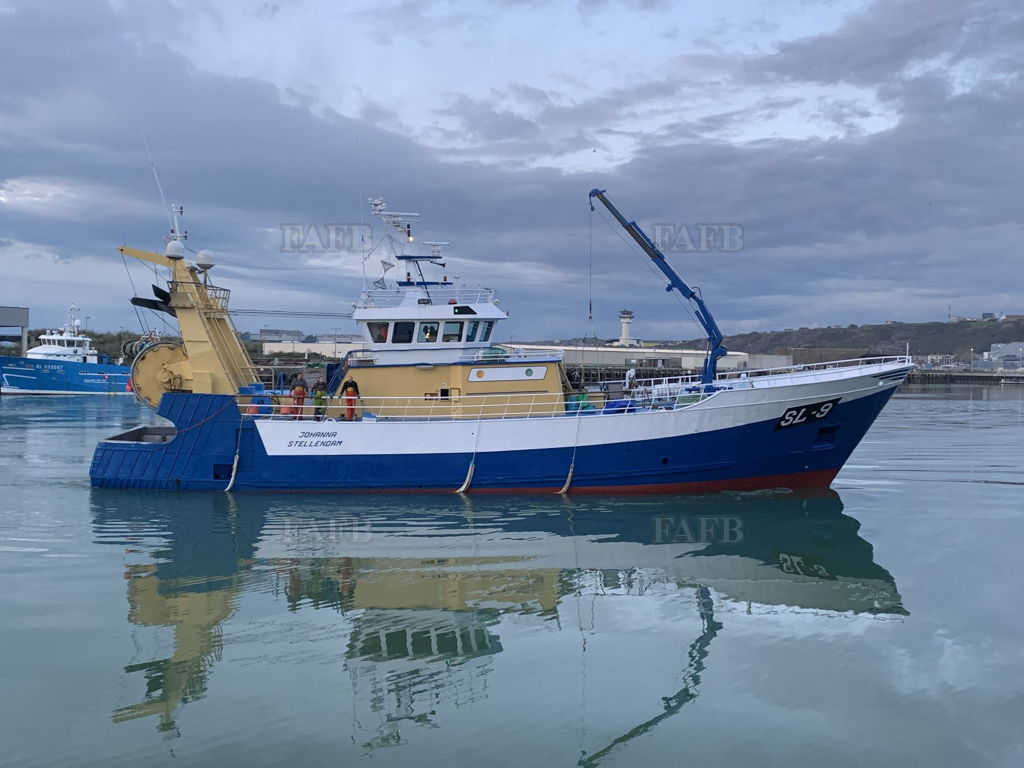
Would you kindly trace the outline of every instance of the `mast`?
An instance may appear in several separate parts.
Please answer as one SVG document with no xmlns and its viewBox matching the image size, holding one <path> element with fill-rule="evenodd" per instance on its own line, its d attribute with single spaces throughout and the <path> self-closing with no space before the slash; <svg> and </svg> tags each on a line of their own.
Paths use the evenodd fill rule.
<svg viewBox="0 0 1024 768">
<path fill-rule="evenodd" d="M 420 214 L 388 211 L 383 198 L 371 198 L 370 202 L 373 215 L 379 216 L 385 225 L 385 233 L 391 248 L 391 255 L 398 260 L 406 263 L 407 272 L 404 280 L 400 277 L 397 281 L 399 288 L 418 288 L 423 290 L 428 304 L 433 302 L 429 286 L 450 286 L 446 276 L 442 281 L 428 281 L 424 275 L 422 265 L 423 261 L 442 268 L 446 265 L 440 261 L 442 247 L 451 244 L 447 242 L 425 241 L 421 244 L 430 246 L 430 254 L 406 253 L 407 245 L 414 242 L 412 227 L 418 220 Z M 417 277 L 411 272 L 416 269 Z M 385 272 L 391 267 L 387 265 Z"/>
<path fill-rule="evenodd" d="M 693 304 L 697 319 L 705 331 L 709 344 L 708 354 L 705 360 L 700 381 L 707 386 L 714 381 L 717 369 L 717 360 L 728 352 L 723 344 L 724 338 L 707 306 L 699 294 L 690 287 L 675 271 L 668 263 L 664 255 L 634 221 L 628 221 L 609 200 L 605 195 L 605 191 L 594 188 L 589 194 L 591 210 L 595 210 L 591 199 L 598 198 L 622 226 L 633 238 L 667 278 L 669 283 L 665 290 L 670 291 L 674 288 Z"/>
<path fill-rule="evenodd" d="M 182 340 L 181 345 L 165 343 L 149 346 L 133 363 L 132 384 L 137 396 L 155 408 L 165 391 L 183 391 L 208 394 L 237 394 L 242 387 L 259 381 L 258 374 L 244 346 L 239 340 L 228 310 L 230 291 L 210 284 L 209 273 L 214 265 L 213 253 L 200 249 L 194 265 L 186 260 L 184 241 L 188 233 L 180 230 L 178 219 L 183 213 L 181 206 L 171 206 L 171 227 L 164 254 L 122 246 L 119 250 L 123 255 L 170 269 L 172 275 L 166 290 L 153 285 L 154 299 L 132 297 L 131 304 L 167 313 L 177 319 Z"/>
</svg>

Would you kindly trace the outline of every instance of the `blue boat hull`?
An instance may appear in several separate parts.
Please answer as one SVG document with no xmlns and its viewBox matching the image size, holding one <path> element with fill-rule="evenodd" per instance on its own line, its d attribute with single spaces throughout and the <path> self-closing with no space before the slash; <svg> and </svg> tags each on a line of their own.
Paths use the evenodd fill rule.
<svg viewBox="0 0 1024 768">
<path fill-rule="evenodd" d="M 0 393 L 5 394 L 126 394 L 131 391 L 127 388 L 130 377 L 130 367 L 110 364 L 72 362 L 50 359 L 33 359 L 22 357 L 0 357 Z"/>
<path fill-rule="evenodd" d="M 564 487 L 572 464 L 571 492 L 675 492 L 828 486 L 892 395 L 894 387 L 885 387 L 874 393 L 836 405 L 825 421 L 779 430 L 775 419 L 710 431 L 655 439 L 586 446 L 572 447 L 495 451 L 474 455 L 470 452 L 292 456 L 268 455 L 252 420 L 241 418 L 232 396 L 165 394 L 158 413 L 176 424 L 177 432 L 165 442 L 137 442 L 128 437 L 99 442 L 90 471 L 92 486 L 101 487 L 225 491 L 234 476 L 232 490 L 354 490 L 454 491 L 462 486 L 473 463 L 471 491 L 557 491 Z"/>
</svg>

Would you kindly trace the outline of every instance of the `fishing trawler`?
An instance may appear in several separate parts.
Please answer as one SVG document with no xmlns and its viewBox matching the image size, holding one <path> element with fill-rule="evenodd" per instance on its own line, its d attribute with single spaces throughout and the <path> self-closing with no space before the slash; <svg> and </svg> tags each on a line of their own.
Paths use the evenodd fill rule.
<svg viewBox="0 0 1024 768">
<path fill-rule="evenodd" d="M 38 345 L 28 350 L 23 357 L 0 357 L 0 394 L 66 395 L 71 394 L 128 394 L 129 366 L 112 363 L 107 356 L 99 354 L 92 344 L 92 339 L 82 333 L 79 307 L 71 304 L 64 325 L 56 331 L 48 331 L 40 336 Z"/>
<path fill-rule="evenodd" d="M 124 247 L 122 254 L 170 269 L 172 279 L 150 304 L 177 317 L 183 342 L 151 345 L 133 363 L 131 379 L 135 393 L 171 425 L 138 427 L 99 442 L 89 471 L 93 486 L 190 490 L 393 490 L 400 491 L 672 492 L 828 486 L 913 365 L 908 357 L 874 357 L 761 371 L 717 371 L 717 362 L 726 352 L 724 338 L 701 295 L 684 282 L 644 232 L 616 209 L 601 189 L 589 196 L 607 207 L 668 281 L 692 306 L 708 337 L 707 356 L 699 376 L 612 381 L 584 390 L 570 382 L 559 355 L 518 353 L 493 346 L 496 326 L 507 318 L 491 288 L 471 287 L 431 275 L 444 269 L 438 242 L 416 246 L 412 232 L 417 215 L 388 211 L 382 200 L 371 201 L 384 227 L 389 255 L 404 266 L 397 281 L 379 280 L 362 294 L 353 314 L 367 347 L 346 357 L 340 374 L 319 401 L 267 393 L 236 334 L 228 310 L 229 291 L 211 284 L 212 255 L 201 250 L 195 264 L 189 263 L 175 224 L 163 255 Z"/>
</svg>

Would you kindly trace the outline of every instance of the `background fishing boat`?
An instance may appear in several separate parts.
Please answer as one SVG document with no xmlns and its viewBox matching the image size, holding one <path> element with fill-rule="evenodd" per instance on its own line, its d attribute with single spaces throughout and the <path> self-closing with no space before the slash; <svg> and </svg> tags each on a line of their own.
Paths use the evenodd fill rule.
<svg viewBox="0 0 1024 768">
<path fill-rule="evenodd" d="M 0 357 L 0 394 L 13 394 L 65 395 L 70 394 L 129 394 L 130 367 L 110 360 L 109 356 L 98 353 L 93 346 L 93 340 L 82 332 L 79 307 L 70 305 L 64 325 L 58 331 L 49 331 L 40 336 L 38 345 L 29 349 L 24 356 Z"/>
</svg>

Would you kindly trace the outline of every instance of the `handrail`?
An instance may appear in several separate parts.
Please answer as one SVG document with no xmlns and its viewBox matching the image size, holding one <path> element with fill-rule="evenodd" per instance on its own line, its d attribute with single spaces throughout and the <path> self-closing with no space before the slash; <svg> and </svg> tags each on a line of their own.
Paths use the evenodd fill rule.
<svg viewBox="0 0 1024 768">
<path fill-rule="evenodd" d="M 483 303 L 495 303 L 496 290 L 488 288 L 443 287 L 430 285 L 429 292 L 432 302 L 436 304 L 446 304 L 450 299 L 462 304 Z M 358 306 L 381 308 L 401 306 L 410 300 L 409 288 L 395 288 L 391 289 L 363 290 L 360 295 Z"/>
<path fill-rule="evenodd" d="M 180 290 L 193 296 L 198 309 L 221 311 L 226 311 L 230 298 L 230 290 L 215 286 L 192 282 L 172 281 L 168 284 L 171 291 Z"/>
<path fill-rule="evenodd" d="M 321 404 L 312 404 L 308 395 L 299 406 L 291 395 L 262 396 L 272 402 L 258 402 L 258 395 L 237 405 L 243 415 L 264 419 L 414 421 L 460 421 L 480 419 L 548 418 L 582 416 L 599 413 L 623 413 L 655 410 L 650 406 L 642 406 L 633 401 L 623 402 L 609 401 L 603 392 L 581 392 L 568 394 L 544 392 L 538 393 L 500 393 L 476 395 L 428 396 L 361 396 L 355 401 L 347 401 L 342 395 L 329 397 Z M 678 406 L 695 404 L 695 399 Z"/>
<path fill-rule="evenodd" d="M 244 396 L 238 406 L 244 417 L 274 420 L 342 421 L 351 420 L 378 421 L 462 421 L 478 419 L 506 419 L 578 417 L 602 413 L 649 413 L 693 407 L 716 395 L 716 391 L 731 388 L 725 385 L 709 391 L 702 386 L 699 376 L 635 380 L 624 386 L 624 382 L 605 382 L 623 393 L 616 398 L 608 391 L 542 392 L 450 395 L 380 396 L 363 395 L 352 401 L 339 394 L 326 398 L 322 404 L 315 404 L 307 395 L 299 405 L 291 395 Z M 909 358 L 901 355 L 835 361 L 752 371 L 734 371 L 719 378 L 751 385 L 750 380 L 770 376 L 790 376 L 823 371 L 890 363 L 912 365 Z"/>
<path fill-rule="evenodd" d="M 479 347 L 463 353 L 456 360 L 460 363 L 553 362 L 563 360 L 564 352 L 560 350 L 533 352 L 521 350 L 497 353 L 489 351 L 498 347 Z M 353 350 L 346 354 L 345 360 L 352 362 L 376 362 L 380 352 L 418 352 L 422 354 L 433 352 L 447 352 L 448 349 L 412 344 L 407 346 L 384 347 L 376 349 Z M 419 363 L 429 363 L 431 360 L 423 360 Z"/>
<path fill-rule="evenodd" d="M 913 365 L 911 358 L 904 355 L 859 358 L 759 369 L 735 369 L 718 373 L 714 383 L 770 376 L 785 376 L 795 374 L 844 368 L 851 368 L 882 364 L 898 363 Z M 696 385 L 701 383 L 701 375 L 694 375 L 657 378 L 635 379 L 629 384 L 631 388 L 647 387 L 662 384 L 691 384 Z M 615 380 L 603 383 L 625 384 L 625 380 Z"/>
<path fill-rule="evenodd" d="M 496 346 L 485 348 L 478 348 L 463 354 L 458 358 L 459 362 L 498 362 L 517 361 L 555 362 L 564 359 L 564 350 L 527 351 L 519 349 L 515 349 L 498 353 L 491 350 L 504 348 Z"/>
</svg>

